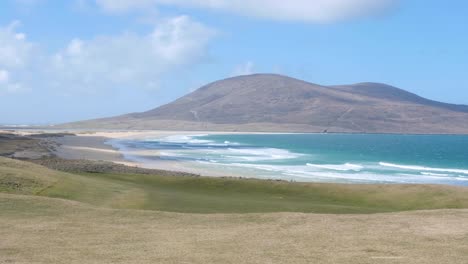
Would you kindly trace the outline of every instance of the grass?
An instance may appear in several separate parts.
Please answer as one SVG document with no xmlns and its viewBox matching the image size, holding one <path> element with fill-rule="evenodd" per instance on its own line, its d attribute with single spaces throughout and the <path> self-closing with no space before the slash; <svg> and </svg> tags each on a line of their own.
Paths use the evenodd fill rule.
<svg viewBox="0 0 468 264">
<path fill-rule="evenodd" d="M 36 194 L 45 189 L 55 184 L 59 179 L 63 178 L 65 174 L 57 171 L 50 170 L 44 167 L 21 161 L 0 157 L 0 192 L 20 194 Z"/>
<path fill-rule="evenodd" d="M 350 215 L 284 213 L 262 214 L 185 214 L 137 210 L 119 210 L 95 207 L 82 203 L 44 197 L 0 193 L 0 263 L 197 263 L 365 263 L 440 263 L 465 264 L 468 257 L 466 249 L 468 241 L 468 210 L 439 210 L 384 214 Z"/>
<path fill-rule="evenodd" d="M 290 212 L 346 214 L 391 212 L 413 210 L 453 208 L 468 208 L 468 189 L 460 187 L 428 185 L 358 185 L 290 183 L 286 182 L 224 178 L 192 177 L 99 173 L 86 173 L 74 174 L 55 171 L 30 163 L 0 158 L 0 191 L 12 193 L 36 195 L 78 201 L 101 207 L 120 209 L 138 209 L 187 213 L 245 213 Z"/>
<path fill-rule="evenodd" d="M 466 263 L 468 238 L 468 209 L 456 210 L 451 209 L 377 214 L 347 214 L 352 213 L 369 213 L 424 209 L 451 208 L 468 208 L 467 189 L 447 186 L 399 185 L 359 185 L 305 184 L 251 180 L 98 173 L 94 174 L 74 174 L 55 171 L 32 163 L 0 158 L 0 263 L 238 263 L 455 263 Z M 338 214 L 305 214 L 301 212 L 322 212 Z M 265 214 L 261 212 L 282 212 Z"/>
</svg>

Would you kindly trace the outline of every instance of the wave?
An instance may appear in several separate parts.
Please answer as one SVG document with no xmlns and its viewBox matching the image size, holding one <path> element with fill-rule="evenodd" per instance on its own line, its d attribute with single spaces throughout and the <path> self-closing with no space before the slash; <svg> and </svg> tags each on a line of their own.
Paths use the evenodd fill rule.
<svg viewBox="0 0 468 264">
<path fill-rule="evenodd" d="M 447 177 L 452 176 L 449 174 L 433 173 L 427 172 L 420 172 L 422 175 L 431 176 Z"/>
<path fill-rule="evenodd" d="M 224 140 L 220 142 L 199 138 L 207 135 L 200 134 L 196 135 L 173 135 L 155 139 L 147 140 L 140 145 L 135 147 L 138 148 L 159 149 L 161 157 L 174 158 L 178 158 L 186 160 L 207 160 L 221 162 L 253 162 L 251 163 L 267 161 L 293 159 L 298 157 L 302 154 L 293 153 L 287 150 L 274 148 L 260 147 L 252 147 L 248 145 L 241 145 L 240 143 Z"/>
<path fill-rule="evenodd" d="M 243 168 L 242 175 L 254 175 L 255 177 L 266 178 L 276 178 L 288 180 L 295 180 L 299 179 L 303 181 L 324 182 L 361 183 L 400 183 L 404 184 L 415 183 L 422 183 L 445 184 L 449 181 L 455 182 L 468 181 L 468 177 L 451 177 L 433 176 L 417 174 L 383 174 L 368 172 L 346 172 L 338 170 L 336 171 L 324 169 L 325 170 L 316 170 L 315 167 L 299 165 L 293 166 L 256 164 L 234 163 L 221 163 L 213 164 L 205 163 L 208 165 L 216 165 L 223 166 L 223 169 L 228 171 L 234 167 L 241 169 Z M 352 165 L 356 164 L 348 164 Z"/>
<path fill-rule="evenodd" d="M 281 160 L 299 158 L 300 154 L 291 152 L 286 150 L 273 148 L 228 148 L 225 154 L 229 156 L 225 157 L 239 158 L 249 161 L 274 160 Z"/>
<path fill-rule="evenodd" d="M 239 146 L 240 144 L 236 142 L 232 142 L 228 141 L 220 142 L 212 141 L 214 140 L 200 139 L 210 135 L 206 134 L 197 134 L 195 135 L 174 135 L 148 140 L 147 141 L 163 146 L 168 145 L 177 145 L 193 147 L 220 147 Z"/>
<path fill-rule="evenodd" d="M 341 182 L 370 183 L 374 183 L 378 182 L 383 183 L 400 183 L 411 182 L 415 183 L 423 180 L 413 176 L 411 180 L 406 177 L 400 177 L 396 175 L 383 175 L 366 172 L 352 173 L 344 173 L 341 171 L 334 171 L 321 170 L 317 171 L 315 167 L 300 165 L 293 166 L 271 165 L 236 163 L 221 163 L 215 165 L 220 165 L 225 168 L 233 167 L 244 168 L 248 170 L 244 174 L 252 174 L 260 178 L 262 174 L 264 178 L 275 176 L 274 178 L 289 179 L 291 180 L 296 179 L 301 179 L 306 181 L 319 182 L 330 182 L 331 179 L 334 182 Z M 283 176 L 277 176 L 278 174 Z"/>
<path fill-rule="evenodd" d="M 160 160 L 174 160 L 184 162 L 185 166 L 201 166 L 209 172 L 211 167 L 217 172 L 225 172 L 229 175 L 238 175 L 269 179 L 279 179 L 315 182 L 372 183 L 436 183 L 463 185 L 468 185 L 468 170 L 456 168 L 436 168 L 421 166 L 408 165 L 362 160 L 354 163 L 350 162 L 352 158 L 343 160 L 341 164 L 334 164 L 330 161 L 324 164 L 306 163 L 308 161 L 324 160 L 320 153 L 297 153 L 290 149 L 281 147 L 277 148 L 274 144 L 264 146 L 256 144 L 251 145 L 235 142 L 230 138 L 210 138 L 203 134 L 186 135 L 174 135 L 157 138 L 138 140 L 111 140 L 107 142 L 120 150 L 125 157 L 150 165 Z"/>
<path fill-rule="evenodd" d="M 229 164 L 224 164 L 222 165 L 233 166 L 242 167 L 256 169 L 267 171 L 271 171 L 280 172 L 285 171 L 285 166 L 266 165 L 254 164 L 236 163 L 233 163 Z"/>
<path fill-rule="evenodd" d="M 207 144 L 214 143 L 214 141 L 197 139 L 197 137 L 199 137 L 208 136 L 205 134 L 201 134 L 199 135 L 173 135 L 158 139 L 153 140 L 151 141 L 155 141 L 165 143 L 170 143 L 189 144 Z"/>
<path fill-rule="evenodd" d="M 350 163 L 340 164 L 342 165 L 326 164 L 317 164 L 307 163 L 306 165 L 310 167 L 322 169 L 332 170 L 341 171 L 361 171 L 363 168 L 363 166 Z"/>
<path fill-rule="evenodd" d="M 388 167 L 401 169 L 410 170 L 424 171 L 435 172 L 458 173 L 464 174 L 468 174 L 468 170 L 459 169 L 441 168 L 436 168 L 420 166 L 412 165 L 404 165 L 389 163 L 383 162 L 379 162 L 379 166 L 380 165 L 384 167 Z"/>
</svg>

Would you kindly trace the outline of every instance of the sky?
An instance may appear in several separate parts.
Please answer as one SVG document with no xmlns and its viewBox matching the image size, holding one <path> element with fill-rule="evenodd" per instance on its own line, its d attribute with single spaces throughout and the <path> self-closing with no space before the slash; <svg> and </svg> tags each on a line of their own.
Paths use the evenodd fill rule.
<svg viewBox="0 0 468 264">
<path fill-rule="evenodd" d="M 211 82 L 238 75 L 258 73 L 277 73 L 324 85 L 376 82 L 385 83 L 404 89 L 430 99 L 468 105 L 468 1 L 412 0 L 150 0 L 2 0 L 0 4 L 0 124 L 53 124 L 144 111 L 169 102 Z"/>
</svg>

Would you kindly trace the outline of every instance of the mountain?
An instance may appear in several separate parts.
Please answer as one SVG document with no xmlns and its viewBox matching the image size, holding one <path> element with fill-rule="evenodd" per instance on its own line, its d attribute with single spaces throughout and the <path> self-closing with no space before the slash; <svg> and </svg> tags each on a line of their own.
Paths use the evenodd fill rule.
<svg viewBox="0 0 468 264">
<path fill-rule="evenodd" d="M 173 102 L 145 112 L 128 114 L 121 116 L 66 124 L 64 127 L 75 128 L 146 129 L 189 130 L 261 131 L 292 132 L 338 132 L 361 133 L 429 133 L 468 134 L 468 106 L 450 104 L 429 100 L 395 87 L 378 83 L 362 83 L 350 85 L 330 86 L 323 86 L 280 75 L 268 74 L 257 74 L 230 78 L 209 84 Z"/>
</svg>

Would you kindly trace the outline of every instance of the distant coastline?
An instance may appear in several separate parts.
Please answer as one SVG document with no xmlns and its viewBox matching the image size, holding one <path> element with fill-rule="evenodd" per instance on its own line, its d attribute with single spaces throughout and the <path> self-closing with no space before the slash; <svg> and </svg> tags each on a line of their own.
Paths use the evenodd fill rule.
<svg viewBox="0 0 468 264">
<path fill-rule="evenodd" d="M 331 134 L 380 135 L 445 135 L 449 136 L 452 135 L 456 136 L 459 135 L 468 135 L 468 133 L 443 133 L 421 132 L 416 133 L 406 132 L 366 132 L 344 131 L 340 132 L 336 131 L 297 131 L 283 130 L 280 128 L 276 130 L 253 130 L 227 129 L 213 130 L 199 129 L 201 130 L 193 129 L 184 130 L 165 128 L 167 129 L 138 128 L 108 128 L 108 129 L 96 127 L 83 128 L 71 126 L 71 127 L 62 124 L 40 125 L 18 125 L 0 125 L 0 130 L 8 131 L 12 132 L 25 130 L 26 131 L 41 133 L 42 132 L 63 132 L 78 133 L 78 134 L 91 132 L 96 133 L 106 132 L 107 133 L 130 132 L 139 134 L 140 133 L 162 132 L 169 133 L 199 133 L 222 134 Z"/>
<path fill-rule="evenodd" d="M 317 159 L 317 157 L 301 157 L 281 159 L 281 156 L 297 156 L 296 151 L 273 146 L 273 150 L 261 145 L 229 146 L 225 141 L 238 144 L 234 140 L 228 139 L 210 143 L 203 137 L 191 139 L 190 137 L 204 135 L 210 137 L 269 136 L 295 135 L 293 137 L 319 138 L 355 138 L 351 141 L 367 138 L 384 138 L 406 139 L 408 145 L 412 145 L 411 140 L 417 138 L 433 142 L 434 137 L 448 140 L 452 142 L 459 137 L 465 138 L 465 135 L 445 137 L 447 135 L 409 135 L 405 136 L 393 134 L 365 134 L 359 135 L 347 133 L 271 133 L 249 132 L 187 131 L 159 131 L 149 130 L 129 131 L 43 130 L 15 129 L 17 135 L 56 135 L 42 139 L 53 155 L 66 160 L 85 160 L 106 161 L 133 167 L 179 172 L 215 177 L 235 177 L 269 179 L 304 182 L 361 183 L 371 184 L 390 183 L 432 183 L 468 186 L 468 169 L 460 165 L 460 159 L 455 157 L 444 157 L 453 161 L 449 164 L 432 164 L 427 160 L 414 161 L 404 159 L 400 161 L 385 158 L 357 160 L 351 157 L 342 159 Z M 42 156 L 34 150 L 26 150 L 14 155 L 21 158 Z M 218 154 L 206 157 L 213 147 L 217 149 Z M 333 148 L 333 144 L 325 146 L 325 152 Z M 437 147 L 439 151 L 445 149 L 441 142 Z M 168 152 L 163 145 L 172 144 Z M 190 152 L 183 151 L 187 143 Z M 366 146 L 365 142 L 360 142 L 359 147 Z M 131 144 L 144 144 L 133 148 Z M 182 141 L 170 139 L 182 137 Z M 195 144 L 200 140 L 202 144 Z"/>
<path fill-rule="evenodd" d="M 430 168 L 414 167 L 421 168 L 423 172 L 415 171 L 412 166 L 413 162 L 400 163 L 384 159 L 376 161 L 375 165 L 369 164 L 365 165 L 345 160 L 315 162 L 309 158 L 294 164 L 303 164 L 302 167 L 291 167 L 292 173 L 297 177 L 278 177 L 279 173 L 289 175 L 288 168 L 281 165 L 260 165 L 266 163 L 260 162 L 257 166 L 255 162 L 241 162 L 246 159 L 262 159 L 262 156 L 250 156 L 251 150 L 243 148 L 239 149 L 246 154 L 239 156 L 241 164 L 234 166 L 222 167 L 223 159 L 216 161 L 218 156 L 213 156 L 215 160 L 211 162 L 198 162 L 197 160 L 203 161 L 203 157 L 194 152 L 195 161 L 190 153 L 184 158 L 179 157 L 176 151 L 168 155 L 164 149 L 156 149 L 152 147 L 148 149 L 138 147 L 125 150 L 121 142 L 143 142 L 147 139 L 154 140 L 177 136 L 191 136 L 204 134 L 213 136 L 246 135 L 275 135 L 320 136 L 320 133 L 270 133 L 248 132 L 184 131 L 122 131 L 73 131 L 75 135 L 67 135 L 51 139 L 57 145 L 52 152 L 60 158 L 74 160 L 78 159 L 103 160 L 134 167 L 191 173 L 206 176 L 222 176 L 303 181 L 336 182 L 348 182 L 343 179 L 348 173 L 352 173 L 345 177 L 357 178 L 354 183 L 370 183 L 374 181 L 365 181 L 375 169 L 371 166 L 380 166 L 379 170 L 390 170 L 394 173 L 417 173 L 422 177 L 428 177 L 427 183 L 445 182 L 445 178 L 437 178 L 451 175 L 458 176 L 453 173 L 461 169 L 449 165 L 445 170 L 442 166 L 433 166 L 422 164 Z M 239 155 L 227 146 L 218 150 L 230 155 Z M 201 147 L 201 153 L 206 153 L 205 147 L 210 148 L 210 144 L 204 146 L 203 144 L 191 146 L 197 148 Z M 395 180 L 388 179 L 388 183 L 405 183 L 395 178 Z M 329 134 L 329 136 L 351 136 L 356 134 Z M 17 132 L 25 134 L 38 132 L 27 130 Z M 313 177 L 308 181 L 298 172 L 303 171 L 305 177 Z M 267 173 L 269 169 L 274 169 L 278 174 Z M 465 183 L 462 178 L 454 179 L 461 184 Z M 418 183 L 417 177 L 407 183 Z M 381 181 L 377 180 L 373 183 L 385 183 L 385 177 Z M 277 155 L 266 150 L 265 155 Z M 425 138 L 435 135 L 421 135 Z M 383 166 L 386 164 L 397 164 L 393 166 Z M 58 132 L 58 130 L 48 130 L 48 132 Z M 356 164 L 351 167 L 345 164 Z M 367 134 L 377 136 L 383 134 Z M 398 136 L 394 134 L 386 134 L 390 136 Z M 333 177 L 328 179 L 321 176 Z M 463 172 L 459 177 L 464 177 Z M 237 163 L 234 159 L 231 163 Z M 279 161 L 283 163 L 289 160 Z M 414 137 L 418 135 L 407 135 Z M 175 154 L 174 158 L 170 157 Z"/>
</svg>

